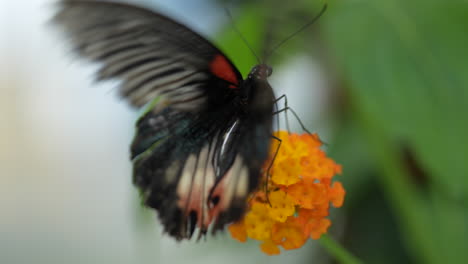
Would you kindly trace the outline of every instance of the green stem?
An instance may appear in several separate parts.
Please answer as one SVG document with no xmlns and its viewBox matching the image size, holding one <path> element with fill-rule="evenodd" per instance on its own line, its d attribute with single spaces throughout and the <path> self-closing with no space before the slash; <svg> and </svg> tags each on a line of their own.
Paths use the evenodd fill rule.
<svg viewBox="0 0 468 264">
<path fill-rule="evenodd" d="M 328 235 L 322 235 L 322 236 L 319 241 L 320 244 L 327 250 L 329 254 L 335 258 L 338 263 L 347 264 L 362 264 L 363 262 L 356 257 L 354 256 L 338 243 Z"/>
</svg>

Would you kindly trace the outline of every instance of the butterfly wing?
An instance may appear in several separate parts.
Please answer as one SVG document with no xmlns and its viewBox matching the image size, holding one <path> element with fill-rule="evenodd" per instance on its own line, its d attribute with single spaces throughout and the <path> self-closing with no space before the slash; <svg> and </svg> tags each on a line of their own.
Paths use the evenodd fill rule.
<svg viewBox="0 0 468 264">
<path fill-rule="evenodd" d="M 161 95 L 168 104 L 188 110 L 197 110 L 210 102 L 206 101 L 229 92 L 225 89 L 235 90 L 242 78 L 240 74 L 232 64 L 216 47 L 199 35 L 186 27 L 166 17 L 148 10 L 125 4 L 84 0 L 65 0 L 60 3 L 60 8 L 54 19 L 65 31 L 77 53 L 82 56 L 103 64 L 96 77 L 100 80 L 116 78 L 123 81 L 119 88 L 119 94 L 128 100 L 134 107 L 140 107 Z"/>
<path fill-rule="evenodd" d="M 257 185 L 262 163 L 266 158 L 271 125 L 256 128 L 261 121 L 251 119 L 243 112 L 239 95 L 242 89 L 241 75 L 227 58 L 215 47 L 203 38 L 189 29 L 159 14 L 129 5 L 105 2 L 68 0 L 63 2 L 55 19 L 69 35 L 78 54 L 103 64 L 97 75 L 99 79 L 119 78 L 123 82 L 119 88 L 120 94 L 136 107 L 148 104 L 147 110 L 137 123 L 137 132 L 131 148 L 131 153 L 134 165 L 134 182 L 140 189 L 146 205 L 156 209 L 166 231 L 177 239 L 190 238 L 196 227 L 200 228 L 200 234 L 206 233 L 210 225 L 214 231 L 223 228 L 225 224 L 240 218 L 244 210 L 247 196 Z"/>
<path fill-rule="evenodd" d="M 160 218 L 167 232 L 178 239 L 191 237 L 196 227 L 200 228 L 201 234 L 206 233 L 210 224 L 214 224 L 213 231 L 223 228 L 225 224 L 240 218 L 245 208 L 247 195 L 258 185 L 259 171 L 267 153 L 257 153 L 268 150 L 267 142 L 257 151 L 251 142 L 253 138 L 245 120 L 233 114 L 227 116 L 223 110 L 228 112 L 233 109 L 227 108 L 212 112 L 207 112 L 197 117 L 190 113 L 176 113 L 170 108 L 165 108 L 162 112 L 156 113 L 150 112 L 137 123 L 139 131 L 133 144 L 134 160 L 134 176 L 135 184 L 140 187 L 147 205 L 158 210 Z M 141 147 L 142 141 L 153 142 L 149 147 Z M 268 140 L 269 131 L 264 130 L 263 141 Z M 146 136 L 158 138 L 155 141 L 151 140 L 145 141 Z M 178 120 L 176 125 L 172 120 Z"/>
</svg>

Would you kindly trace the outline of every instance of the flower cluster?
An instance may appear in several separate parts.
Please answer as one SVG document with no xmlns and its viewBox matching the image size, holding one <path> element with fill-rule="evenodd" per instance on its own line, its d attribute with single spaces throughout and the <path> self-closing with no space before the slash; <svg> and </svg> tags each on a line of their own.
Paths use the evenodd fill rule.
<svg viewBox="0 0 468 264">
<path fill-rule="evenodd" d="M 287 250 L 300 248 L 306 242 L 308 238 L 317 239 L 326 232 L 331 223 L 328 217 L 330 203 L 335 207 L 340 207 L 343 203 L 345 192 L 340 182 L 332 182 L 332 176 L 341 173 L 341 166 L 335 163 L 332 159 L 328 158 L 320 148 L 322 143 L 316 134 L 292 134 L 285 131 L 278 131 L 274 135 L 281 140 L 281 144 L 278 140 L 272 140 L 270 159 L 266 162 L 262 178 L 264 187 L 252 194 L 249 200 L 249 208 L 243 219 L 229 226 L 230 236 L 244 243 L 248 238 L 262 241 L 261 250 L 268 255 L 275 255 L 280 253 L 280 246 Z"/>
</svg>

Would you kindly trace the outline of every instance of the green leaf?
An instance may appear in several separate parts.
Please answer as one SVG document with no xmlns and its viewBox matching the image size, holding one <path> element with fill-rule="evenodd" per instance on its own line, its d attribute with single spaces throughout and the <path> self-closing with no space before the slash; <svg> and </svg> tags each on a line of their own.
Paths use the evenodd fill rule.
<svg viewBox="0 0 468 264">
<path fill-rule="evenodd" d="M 468 51 L 468 35 L 465 30 L 468 26 L 468 3 L 461 1 L 427 1 L 417 0 L 409 2 L 398 0 L 363 0 L 359 1 L 332 1 L 329 11 L 321 22 L 338 69 L 348 82 L 356 119 L 361 125 L 363 132 L 369 139 L 382 171 L 382 182 L 385 186 L 406 237 L 407 246 L 414 250 L 414 257 L 426 263 L 457 263 L 468 258 L 466 247 L 468 232 Z M 427 185 L 416 185 L 406 167 L 402 164 L 401 149 L 403 145 L 411 149 L 417 162 L 428 177 Z"/>
</svg>

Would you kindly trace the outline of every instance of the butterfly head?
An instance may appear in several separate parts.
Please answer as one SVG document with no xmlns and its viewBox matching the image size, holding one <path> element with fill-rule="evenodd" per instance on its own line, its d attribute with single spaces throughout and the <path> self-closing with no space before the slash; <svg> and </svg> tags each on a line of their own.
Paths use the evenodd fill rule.
<svg viewBox="0 0 468 264">
<path fill-rule="evenodd" d="M 251 71 L 249 75 L 249 77 L 254 78 L 260 80 L 266 80 L 272 73 L 272 69 L 269 65 L 265 64 L 259 64 L 255 66 L 254 66 Z"/>
</svg>

